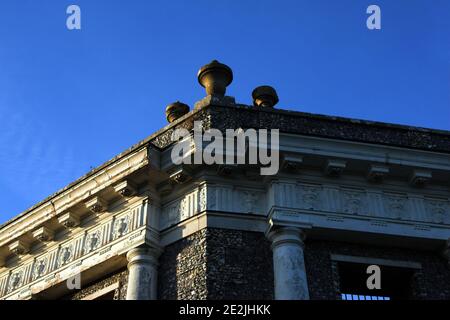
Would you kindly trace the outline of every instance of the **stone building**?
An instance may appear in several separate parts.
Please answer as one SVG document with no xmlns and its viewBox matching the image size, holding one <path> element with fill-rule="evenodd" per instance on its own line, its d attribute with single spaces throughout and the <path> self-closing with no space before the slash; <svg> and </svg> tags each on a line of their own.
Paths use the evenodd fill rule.
<svg viewBox="0 0 450 320">
<path fill-rule="evenodd" d="M 274 90 L 266 86 L 255 89 L 253 106 L 236 103 L 234 98 L 225 95 L 226 86 L 232 81 L 232 72 L 228 67 L 215 61 L 199 70 L 199 83 L 206 88 L 207 96 L 196 104 L 193 110 L 178 101 L 167 108 L 168 125 L 0 227 L 0 299 L 338 299 L 387 297 L 393 299 L 450 299 L 449 239 L 450 231 L 450 132 L 282 110 L 274 107 L 278 100 Z M 259 165 L 239 164 L 173 164 L 171 153 L 173 146 L 172 134 L 177 128 L 193 129 L 195 121 L 202 121 L 202 129 L 279 129 L 279 149 L 280 169 L 276 175 L 261 176 Z M 381 289 L 368 290 L 366 283 L 368 265 L 377 265 L 381 272 Z"/>
</svg>

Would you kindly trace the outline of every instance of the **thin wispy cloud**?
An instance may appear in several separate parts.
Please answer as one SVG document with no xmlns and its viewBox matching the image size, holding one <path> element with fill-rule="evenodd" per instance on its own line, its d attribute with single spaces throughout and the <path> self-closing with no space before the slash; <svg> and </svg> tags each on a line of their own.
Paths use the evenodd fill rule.
<svg viewBox="0 0 450 320">
<path fill-rule="evenodd" d="M 2 194 L 14 194 L 20 199 L 24 199 L 20 211 L 60 189 L 72 180 L 76 172 L 76 162 L 73 150 L 69 144 L 63 144 L 52 137 L 45 129 L 45 124 L 28 119 L 22 112 L 13 110 L 3 105 L 0 109 L 0 121 L 1 125 L 0 136 L 0 168 L 5 174 L 0 174 L 0 188 L 6 189 Z M 5 209 L 0 207 L 0 220 L 5 220 L 20 212 L 5 212 Z"/>
</svg>

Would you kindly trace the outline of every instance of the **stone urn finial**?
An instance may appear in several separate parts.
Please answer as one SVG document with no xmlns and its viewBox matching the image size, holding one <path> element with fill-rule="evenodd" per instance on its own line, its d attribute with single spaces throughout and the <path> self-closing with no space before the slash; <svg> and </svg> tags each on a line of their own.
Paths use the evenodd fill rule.
<svg viewBox="0 0 450 320">
<path fill-rule="evenodd" d="M 226 87 L 232 82 L 233 78 L 233 73 L 231 69 L 226 65 L 221 63 L 214 59 L 212 62 L 208 64 L 201 67 L 198 73 L 198 80 L 201 86 L 203 86 L 206 90 L 207 95 L 214 95 L 223 97 L 226 91 Z"/>
<path fill-rule="evenodd" d="M 168 122 L 171 123 L 176 120 L 188 113 L 190 109 L 191 108 L 187 105 L 178 101 L 175 102 L 171 104 L 169 104 L 166 108 L 166 117 Z"/>
<path fill-rule="evenodd" d="M 275 106 L 278 102 L 279 100 L 276 91 L 273 87 L 264 85 L 266 86 L 260 86 L 254 89 L 252 93 L 253 100 L 254 106 L 260 107 L 271 108 Z"/>
</svg>

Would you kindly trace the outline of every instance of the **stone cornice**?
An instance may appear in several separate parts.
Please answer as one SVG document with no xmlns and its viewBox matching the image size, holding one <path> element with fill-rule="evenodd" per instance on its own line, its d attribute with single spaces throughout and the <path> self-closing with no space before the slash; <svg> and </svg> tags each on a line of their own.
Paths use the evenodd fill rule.
<svg viewBox="0 0 450 320">
<path fill-rule="evenodd" d="M 189 130 L 193 128 L 193 121 L 202 121 L 204 129 L 213 128 L 221 130 L 242 128 L 267 129 L 278 129 L 282 132 L 335 139 L 375 144 L 386 145 L 437 152 L 450 153 L 450 131 L 424 128 L 340 117 L 329 116 L 302 112 L 268 108 L 260 108 L 239 104 L 234 105 L 215 103 L 216 104 L 205 105 L 200 109 L 192 111 L 144 140 L 161 149 L 168 147 L 172 143 L 170 136 L 175 128 L 185 128 Z"/>
<path fill-rule="evenodd" d="M 0 247 L 5 245 L 15 239 L 28 232 L 35 230 L 45 222 L 61 214 L 81 202 L 86 200 L 102 190 L 120 180 L 150 163 L 148 148 L 141 148 L 123 158 L 117 160 L 99 171 L 76 184 L 65 189 L 54 197 L 24 213 L 3 225 L 0 230 Z"/>
<path fill-rule="evenodd" d="M 361 142 L 394 146 L 438 152 L 450 153 L 450 131 L 438 130 L 378 122 L 313 114 L 301 112 L 267 108 L 254 108 L 243 105 L 239 105 L 235 107 L 216 106 L 210 110 L 210 126 L 221 130 L 231 128 L 278 129 L 282 132 Z"/>
</svg>

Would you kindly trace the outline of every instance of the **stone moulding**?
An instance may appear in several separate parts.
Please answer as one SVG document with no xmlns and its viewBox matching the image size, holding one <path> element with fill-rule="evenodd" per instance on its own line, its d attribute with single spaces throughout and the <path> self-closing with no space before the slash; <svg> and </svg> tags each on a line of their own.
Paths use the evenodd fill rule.
<svg viewBox="0 0 450 320">
<path fill-rule="evenodd" d="M 233 187 L 225 185 L 204 183 L 199 186 L 194 188 L 183 195 L 167 203 L 162 206 L 160 224 L 160 230 L 163 230 L 179 223 L 207 210 L 226 212 L 230 212 L 260 215 L 264 215 L 267 211 L 264 190 L 260 188 L 250 187 Z"/>
<path fill-rule="evenodd" d="M 149 152 L 148 148 L 142 148 L 127 156 L 119 160 L 96 173 L 92 176 L 88 177 L 52 198 L 39 205 L 30 211 L 26 212 L 10 222 L 5 224 L 1 227 L 0 238 L 0 246 L 4 246 L 13 239 L 37 228 L 45 222 L 69 209 L 69 208 L 95 194 L 133 172 L 149 164 Z"/>
<path fill-rule="evenodd" d="M 407 192 L 378 185 L 374 188 L 372 185 L 356 186 L 344 178 L 331 184 L 328 180 L 325 184 L 318 180 L 314 183 L 295 179 L 273 180 L 266 190 L 256 186 L 232 186 L 213 181 L 201 185 L 183 193 L 184 194 L 162 205 L 161 209 L 160 230 L 175 226 L 205 211 L 212 212 L 230 212 L 236 214 L 264 216 L 273 208 L 286 208 L 285 215 L 312 217 L 319 222 L 329 227 L 333 224 L 339 228 L 351 230 L 361 225 L 362 221 L 367 221 L 367 227 L 373 229 L 377 232 L 381 231 L 380 226 L 392 227 L 399 226 L 394 233 L 401 230 L 409 233 L 415 230 L 426 231 L 427 236 L 433 238 L 432 229 L 450 231 L 450 199 L 446 197 L 431 197 L 425 194 Z"/>
<path fill-rule="evenodd" d="M 55 244 L 46 249 L 44 253 L 38 256 L 34 256 L 26 260 L 19 266 L 0 274 L 0 299 L 23 299 L 21 292 L 25 291 L 34 294 L 65 280 L 110 258 L 119 255 L 128 250 L 145 242 L 147 237 L 147 217 L 152 214 L 154 209 L 146 197 L 124 211 L 110 216 L 89 229 L 80 231 L 64 242 Z"/>
<path fill-rule="evenodd" d="M 315 211 L 273 206 L 269 212 L 269 224 L 281 226 L 296 226 L 304 229 L 303 225 L 309 225 L 314 228 L 330 229 L 337 230 L 348 231 L 405 237 L 441 240 L 447 240 L 450 232 L 450 226 L 435 225 L 410 221 L 401 221 L 393 219 L 374 218 L 368 219 L 367 217 L 361 216 L 338 214 L 324 211 L 319 212 Z"/>
<path fill-rule="evenodd" d="M 306 210 L 305 212 L 319 212 L 368 218 L 396 220 L 402 223 L 410 223 L 439 224 L 443 227 L 450 228 L 450 199 L 445 197 L 439 198 L 431 198 L 425 195 L 401 192 L 385 188 L 380 188 L 376 190 L 362 187 L 347 187 L 342 183 L 334 185 L 317 183 L 313 184 L 300 181 L 285 182 L 275 181 L 271 184 L 269 192 L 269 206 Z"/>
</svg>

